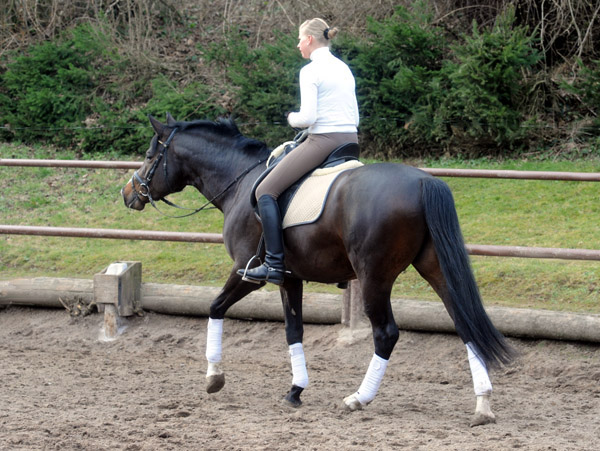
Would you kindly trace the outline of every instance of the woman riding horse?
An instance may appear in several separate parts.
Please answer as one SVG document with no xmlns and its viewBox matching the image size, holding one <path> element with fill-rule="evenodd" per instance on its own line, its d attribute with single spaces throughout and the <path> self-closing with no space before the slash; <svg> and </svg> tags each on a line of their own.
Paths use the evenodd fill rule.
<svg viewBox="0 0 600 451">
<path fill-rule="evenodd" d="M 346 143 L 358 143 L 357 128 L 359 121 L 358 108 L 355 93 L 355 80 L 348 66 L 330 53 L 329 47 L 332 39 L 338 32 L 337 28 L 330 28 L 324 20 L 316 18 L 304 22 L 299 29 L 298 46 L 303 58 L 312 60 L 300 72 L 301 107 L 299 112 L 290 113 L 287 118 L 290 125 L 297 128 L 308 128 L 308 138 L 281 161 L 265 178 L 256 189 L 256 198 L 264 236 L 266 249 L 265 263 L 256 268 L 237 271 L 247 280 L 257 282 L 267 281 L 279 285 L 283 283 L 285 271 L 281 216 L 277 201 L 278 197 L 289 187 L 304 175 L 321 164 L 335 148 Z"/>
<path fill-rule="evenodd" d="M 320 21 L 309 21 L 300 28 L 300 51 L 314 60 L 301 71 L 302 109 L 288 118 L 291 125 L 299 126 L 310 125 L 311 134 L 307 141 L 285 157 L 264 181 L 258 191 L 258 204 L 267 246 L 266 264 L 252 272 L 255 283 L 250 283 L 237 272 L 252 256 L 260 242 L 261 228 L 247 199 L 252 187 L 265 168 L 270 151 L 264 143 L 243 136 L 231 120 L 179 122 L 168 116 L 166 125 L 150 117 L 155 133 L 143 163 L 121 191 L 126 207 L 138 210 L 188 186 L 195 186 L 224 215 L 223 242 L 234 262 L 232 270 L 222 290 L 211 304 L 206 336 L 207 392 L 214 393 L 224 388 L 225 378 L 222 362 L 223 321 L 229 308 L 268 281 L 280 284 L 285 320 L 286 337 L 292 364 L 292 387 L 284 399 L 291 405 L 300 406 L 300 394 L 308 385 L 308 374 L 304 355 L 302 301 L 303 281 L 334 283 L 358 279 L 364 309 L 373 331 L 374 354 L 359 389 L 344 399 L 345 409 L 360 410 L 375 398 L 399 334 L 390 299 L 395 279 L 411 265 L 426 280 L 441 298 L 467 350 L 477 403 L 473 426 L 495 421 L 488 402 L 492 387 L 488 374 L 488 367 L 509 363 L 513 356 L 512 348 L 486 314 L 470 264 L 451 191 L 446 183 L 416 168 L 394 163 L 377 163 L 346 170 L 336 178 L 330 189 L 327 202 L 317 222 L 285 228 L 285 244 L 281 237 L 280 214 L 275 199 L 292 182 L 324 160 L 335 147 L 348 140 L 356 142 L 357 110 L 352 75 L 346 65 L 329 54 L 328 40 L 336 33 Z M 283 250 L 288 257 L 284 278 Z"/>
</svg>

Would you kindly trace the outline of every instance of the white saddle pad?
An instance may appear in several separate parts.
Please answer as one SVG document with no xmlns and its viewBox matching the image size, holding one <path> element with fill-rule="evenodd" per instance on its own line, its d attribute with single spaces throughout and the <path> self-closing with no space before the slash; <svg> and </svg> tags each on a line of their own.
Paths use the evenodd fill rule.
<svg viewBox="0 0 600 451">
<path fill-rule="evenodd" d="M 331 186 L 337 177 L 344 171 L 362 166 L 364 165 L 357 160 L 353 160 L 331 168 L 317 169 L 305 180 L 297 191 L 292 199 L 282 222 L 283 228 L 315 222 L 320 216 L 322 212 Z"/>
</svg>

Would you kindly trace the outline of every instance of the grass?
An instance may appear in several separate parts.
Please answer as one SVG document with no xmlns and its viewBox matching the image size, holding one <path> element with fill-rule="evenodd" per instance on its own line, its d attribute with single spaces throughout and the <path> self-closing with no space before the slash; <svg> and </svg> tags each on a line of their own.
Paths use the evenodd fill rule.
<svg viewBox="0 0 600 451">
<path fill-rule="evenodd" d="M 445 178 L 453 191 L 466 243 L 491 244 L 550 247 L 600 249 L 598 184 L 594 182 L 573 182 Z M 165 218 L 149 207 L 140 213 L 124 208 L 119 192 L 131 175 L 131 170 L 106 170 L 0 167 L 0 224 L 10 224 L 208 232 L 221 232 L 222 215 L 215 209 L 184 219 Z M 231 260 L 222 245 L 119 240 L 41 237 L 0 235 L 0 278 L 49 276 L 90 278 L 115 260 L 142 260 L 144 281 L 221 286 L 231 270 Z M 485 304 L 600 313 L 600 262 L 486 257 L 474 256 L 472 262 Z M 582 161 L 473 161 L 441 160 L 422 162 L 422 166 L 589 172 L 600 172 L 600 159 Z M 438 297 L 411 267 L 399 277 L 394 290 L 394 296 L 434 300 Z M 0 145 L 2 158 L 75 158 L 72 153 L 13 145 Z M 172 197 L 176 203 L 191 207 L 200 205 L 204 199 L 191 187 Z M 308 283 L 307 290 L 339 292 L 335 287 Z"/>
</svg>

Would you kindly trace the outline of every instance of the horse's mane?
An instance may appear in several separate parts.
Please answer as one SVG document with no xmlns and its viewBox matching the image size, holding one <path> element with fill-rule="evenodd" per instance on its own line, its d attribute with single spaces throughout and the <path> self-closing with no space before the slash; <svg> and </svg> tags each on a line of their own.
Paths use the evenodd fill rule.
<svg viewBox="0 0 600 451">
<path fill-rule="evenodd" d="M 205 120 L 199 120 L 187 122 L 183 121 L 178 121 L 171 126 L 178 127 L 180 131 L 189 131 L 201 129 L 223 137 L 227 137 L 232 139 L 234 147 L 248 151 L 251 153 L 267 148 L 264 142 L 244 136 L 238 128 L 233 118 L 219 118 L 215 121 Z"/>
<path fill-rule="evenodd" d="M 182 131 L 193 128 L 205 128 L 218 130 L 222 134 L 227 134 L 231 136 L 236 136 L 241 134 L 235 122 L 232 118 L 225 118 L 220 117 L 216 121 L 206 120 L 198 120 L 186 122 L 187 121 L 178 121 L 171 126 L 177 127 Z"/>
</svg>

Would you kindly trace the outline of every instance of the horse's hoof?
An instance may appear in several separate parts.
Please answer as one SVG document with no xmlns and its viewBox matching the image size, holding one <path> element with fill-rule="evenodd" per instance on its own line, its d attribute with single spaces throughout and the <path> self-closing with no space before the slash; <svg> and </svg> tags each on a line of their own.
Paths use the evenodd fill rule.
<svg viewBox="0 0 600 451">
<path fill-rule="evenodd" d="M 490 393 L 485 394 L 477 396 L 477 402 L 474 416 L 472 418 L 470 425 L 472 427 L 484 425 L 497 422 L 495 416 L 491 409 L 490 404 Z"/>
<path fill-rule="evenodd" d="M 470 425 L 470 427 L 474 427 L 488 424 L 495 423 L 496 419 L 494 415 L 492 414 L 488 414 L 476 413 L 471 420 Z"/>
<path fill-rule="evenodd" d="M 207 383 L 206 390 L 209 394 L 218 392 L 224 387 L 225 383 L 225 377 L 223 373 L 215 375 L 207 376 Z"/>
<path fill-rule="evenodd" d="M 363 404 L 356 398 L 355 394 L 345 397 L 343 403 L 342 408 L 347 411 L 353 411 L 362 410 L 363 406 Z"/>
<path fill-rule="evenodd" d="M 302 401 L 300 400 L 300 396 L 304 388 L 294 385 L 293 386 L 285 397 L 283 401 L 285 404 L 291 407 L 296 408 L 300 407 L 302 405 Z"/>
<path fill-rule="evenodd" d="M 287 396 L 282 400 L 283 405 L 294 409 L 301 407 L 303 401 L 299 400 L 291 399 Z"/>
</svg>

